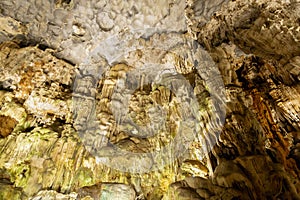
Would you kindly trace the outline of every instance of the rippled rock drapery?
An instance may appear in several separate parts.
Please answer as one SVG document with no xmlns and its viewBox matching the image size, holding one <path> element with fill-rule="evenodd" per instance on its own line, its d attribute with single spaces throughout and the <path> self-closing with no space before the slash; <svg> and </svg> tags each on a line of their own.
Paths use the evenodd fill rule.
<svg viewBox="0 0 300 200">
<path fill-rule="evenodd" d="M 0 1 L 0 106 L 0 199 L 229 199 L 300 199 L 300 169 L 300 119 L 299 115 L 300 95 L 300 2 L 296 0 L 276 1 L 255 0 L 213 1 L 198 0 L 154 1 L 63 1 Z M 181 147 L 174 145 L 170 152 L 162 150 L 173 141 Z M 125 150 L 129 155 L 116 153 L 116 147 Z M 158 151 L 162 154 L 149 153 Z"/>
</svg>

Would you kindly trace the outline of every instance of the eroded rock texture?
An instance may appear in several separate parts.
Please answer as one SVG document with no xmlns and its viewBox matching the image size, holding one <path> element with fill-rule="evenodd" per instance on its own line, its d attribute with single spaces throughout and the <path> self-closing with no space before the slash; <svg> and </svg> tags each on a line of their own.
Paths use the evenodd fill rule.
<svg viewBox="0 0 300 200">
<path fill-rule="evenodd" d="M 146 200 L 234 199 L 299 199 L 300 193 L 300 83 L 300 2 L 296 0 L 269 1 L 263 0 L 183 0 L 151 1 L 95 0 L 89 1 L 71 0 L 41 1 L 1 0 L 0 8 L 0 199 L 91 199 Z"/>
</svg>

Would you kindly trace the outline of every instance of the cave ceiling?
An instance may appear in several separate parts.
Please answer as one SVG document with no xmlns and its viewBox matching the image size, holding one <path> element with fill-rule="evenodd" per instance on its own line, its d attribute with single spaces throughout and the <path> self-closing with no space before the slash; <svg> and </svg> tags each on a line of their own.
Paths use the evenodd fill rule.
<svg viewBox="0 0 300 200">
<path fill-rule="evenodd" d="M 0 199 L 31 199 L 138 200 L 261 199 L 300 199 L 300 6 L 299 0 L 113 0 L 0 0 Z"/>
</svg>

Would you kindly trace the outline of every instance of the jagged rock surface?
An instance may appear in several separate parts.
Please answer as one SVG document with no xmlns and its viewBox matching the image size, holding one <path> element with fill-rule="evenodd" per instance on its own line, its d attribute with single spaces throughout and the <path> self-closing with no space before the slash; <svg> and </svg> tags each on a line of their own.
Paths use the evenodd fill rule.
<svg viewBox="0 0 300 200">
<path fill-rule="evenodd" d="M 79 1 L 36 1 L 2 0 L 0 4 L 0 159 L 0 199 L 165 199 L 299 199 L 300 193 L 300 83 L 300 2 L 296 0 L 276 1 L 255 0 L 213 1 L 196 0 L 158 1 Z M 173 139 L 176 145 L 164 154 L 148 153 L 163 150 Z M 127 154 L 117 152 L 114 146 L 126 150 Z"/>
</svg>

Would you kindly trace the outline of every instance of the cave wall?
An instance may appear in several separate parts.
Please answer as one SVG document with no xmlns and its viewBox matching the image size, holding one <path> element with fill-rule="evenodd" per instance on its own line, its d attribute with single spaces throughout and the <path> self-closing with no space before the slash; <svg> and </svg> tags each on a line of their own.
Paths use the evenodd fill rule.
<svg viewBox="0 0 300 200">
<path fill-rule="evenodd" d="M 296 0 L 276 1 L 255 0 L 209 1 L 200 0 L 152 1 L 61 1 L 4 1 L 0 1 L 0 106 L 0 199 L 187 199 L 299 199 L 300 137 L 299 109 L 300 101 L 300 2 Z"/>
</svg>

